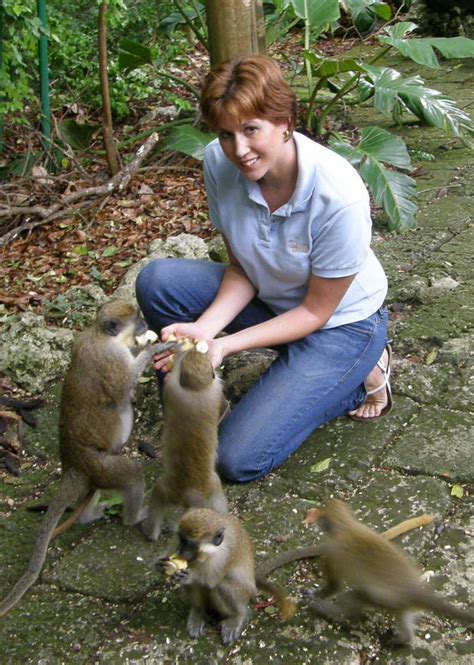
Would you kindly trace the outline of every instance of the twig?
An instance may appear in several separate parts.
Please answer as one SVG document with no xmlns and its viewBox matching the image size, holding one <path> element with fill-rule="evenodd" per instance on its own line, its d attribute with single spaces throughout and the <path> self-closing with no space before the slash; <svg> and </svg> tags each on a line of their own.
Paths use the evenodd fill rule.
<svg viewBox="0 0 474 665">
<path fill-rule="evenodd" d="M 48 207 L 38 205 L 26 207 L 19 206 L 14 208 L 0 207 L 0 217 L 9 217 L 17 215 L 39 216 L 40 220 L 28 222 L 11 230 L 0 238 L 0 246 L 3 246 L 13 240 L 24 230 L 30 230 L 41 224 L 45 224 L 63 215 L 71 214 L 77 210 L 68 211 L 64 209 L 82 200 L 94 197 L 108 196 L 114 192 L 121 192 L 125 191 L 134 175 L 142 163 L 151 152 L 159 139 L 159 133 L 153 133 L 139 148 L 134 158 L 112 178 L 104 184 L 79 190 L 64 197 L 58 202 Z"/>
</svg>

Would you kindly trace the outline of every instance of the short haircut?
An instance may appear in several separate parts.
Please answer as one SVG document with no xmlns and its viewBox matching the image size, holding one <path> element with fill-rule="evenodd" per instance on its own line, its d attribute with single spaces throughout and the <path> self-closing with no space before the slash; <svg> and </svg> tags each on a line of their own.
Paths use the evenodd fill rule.
<svg viewBox="0 0 474 665">
<path fill-rule="evenodd" d="M 210 71 L 204 81 L 200 103 L 202 116 L 210 129 L 217 130 L 223 121 L 235 123 L 252 118 L 262 118 L 275 123 L 283 123 L 290 119 L 291 129 L 295 127 L 297 106 L 295 93 L 286 82 L 278 64 L 268 56 L 260 55 L 248 55 L 223 62 Z"/>
</svg>

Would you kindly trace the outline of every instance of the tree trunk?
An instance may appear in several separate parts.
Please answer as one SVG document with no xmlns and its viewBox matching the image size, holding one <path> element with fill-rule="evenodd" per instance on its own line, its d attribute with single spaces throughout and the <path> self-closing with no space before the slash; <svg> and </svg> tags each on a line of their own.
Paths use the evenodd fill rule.
<svg viewBox="0 0 474 665">
<path fill-rule="evenodd" d="M 209 50 L 211 67 L 236 56 L 254 53 L 265 53 L 265 30 L 262 0 L 206 0 Z"/>
<path fill-rule="evenodd" d="M 107 2 L 101 2 L 99 10 L 99 67 L 101 90 L 103 113 L 103 135 L 104 143 L 109 170 L 111 175 L 115 175 L 119 170 L 119 162 L 118 153 L 114 143 L 112 117 L 110 100 L 107 65 L 107 33 L 106 18 L 108 7 Z"/>
</svg>

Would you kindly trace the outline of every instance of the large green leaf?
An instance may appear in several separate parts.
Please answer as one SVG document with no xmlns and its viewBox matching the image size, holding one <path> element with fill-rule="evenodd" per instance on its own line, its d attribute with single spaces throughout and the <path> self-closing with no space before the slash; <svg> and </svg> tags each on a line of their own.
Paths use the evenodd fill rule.
<svg viewBox="0 0 474 665">
<path fill-rule="evenodd" d="M 416 218 L 417 206 L 414 200 L 416 196 L 416 183 L 411 177 L 397 171 L 389 170 L 380 162 L 368 156 L 360 165 L 359 171 L 378 205 L 382 206 L 389 218 L 389 230 L 401 231 L 416 228 Z"/>
<path fill-rule="evenodd" d="M 331 141 L 331 147 L 349 161 L 357 168 L 368 187 L 376 203 L 383 208 L 389 219 L 389 229 L 401 231 L 415 228 L 416 223 L 415 217 L 417 208 L 415 201 L 416 193 L 416 184 L 412 178 L 404 174 L 386 168 L 382 161 L 406 168 L 409 168 L 410 161 L 402 140 L 377 127 L 368 127 L 362 133 L 362 139 L 357 147 L 341 141 Z"/>
<path fill-rule="evenodd" d="M 60 134 L 64 141 L 74 149 L 81 150 L 88 148 L 94 137 L 100 130 L 101 126 L 79 123 L 72 119 L 66 119 L 60 123 Z"/>
<path fill-rule="evenodd" d="M 320 34 L 334 21 L 338 20 L 340 15 L 339 0 L 290 0 L 296 15 L 304 20 L 312 29 L 316 34 Z"/>
<path fill-rule="evenodd" d="M 181 152 L 202 161 L 204 155 L 204 150 L 208 143 L 215 138 L 214 134 L 205 133 L 200 131 L 189 125 L 182 126 L 173 128 L 161 144 L 161 150 Z"/>
<path fill-rule="evenodd" d="M 474 40 L 459 36 L 458 37 L 448 38 L 429 38 L 430 43 L 437 49 L 438 49 L 445 58 L 467 58 L 474 57 Z"/>
<path fill-rule="evenodd" d="M 474 135 L 474 126 L 469 116 L 456 106 L 455 102 L 451 100 L 438 91 L 425 86 L 423 80 L 417 76 L 405 78 L 401 76 L 399 72 L 390 68 L 380 68 L 372 66 L 362 65 L 368 74 L 374 89 L 374 107 L 386 115 L 393 117 L 395 121 L 400 122 L 402 110 L 408 110 L 428 125 L 435 126 L 445 131 L 448 135 L 457 136 L 467 143 Z"/>
<path fill-rule="evenodd" d="M 321 78 L 328 78 L 337 74 L 351 72 L 362 72 L 364 70 L 356 60 L 352 59 L 333 59 L 321 57 L 309 51 L 304 51 L 304 58 L 312 65 L 312 73 Z"/>
<path fill-rule="evenodd" d="M 390 6 L 387 4 L 378 0 L 346 0 L 346 4 L 351 14 L 353 23 L 358 30 L 363 33 L 371 29 L 375 22 L 377 16 L 387 21 L 390 20 L 392 14 Z"/>
<path fill-rule="evenodd" d="M 411 170 L 412 168 L 410 157 L 405 143 L 401 137 L 392 134 L 384 129 L 377 127 L 367 127 L 362 130 L 361 135 L 361 140 L 359 144 L 358 149 L 367 155 L 377 160 L 405 170 Z"/>
<path fill-rule="evenodd" d="M 387 35 L 378 36 L 378 39 L 381 43 L 389 45 L 396 49 L 403 55 L 422 65 L 434 68 L 440 67 L 438 61 L 434 48 L 440 51 L 445 58 L 469 58 L 474 57 L 474 41 L 465 37 L 443 38 L 421 38 L 405 39 L 405 36 L 412 31 L 414 24 L 408 23 L 404 23 L 384 28 Z"/>
<path fill-rule="evenodd" d="M 153 62 L 151 49 L 139 43 L 129 39 L 125 39 L 120 42 L 119 49 L 119 68 L 122 70 L 131 71 L 146 64 L 152 64 Z"/>
</svg>

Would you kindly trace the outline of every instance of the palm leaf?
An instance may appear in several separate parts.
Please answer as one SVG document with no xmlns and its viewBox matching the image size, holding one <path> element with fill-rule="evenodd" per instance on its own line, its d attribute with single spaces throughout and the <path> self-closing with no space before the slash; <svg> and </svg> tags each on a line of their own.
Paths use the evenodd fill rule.
<svg viewBox="0 0 474 665">
<path fill-rule="evenodd" d="M 401 168 L 407 169 L 411 168 L 410 159 L 405 145 L 402 139 L 391 134 L 380 128 L 372 127 L 363 129 L 361 141 L 357 147 L 342 141 L 331 141 L 331 147 L 354 165 L 360 173 L 376 203 L 383 208 L 389 219 L 388 229 L 401 231 L 416 228 L 415 216 L 417 211 L 417 206 L 414 200 L 416 196 L 416 183 L 412 178 L 404 174 L 386 168 L 382 162 L 388 163 Z"/>
</svg>

